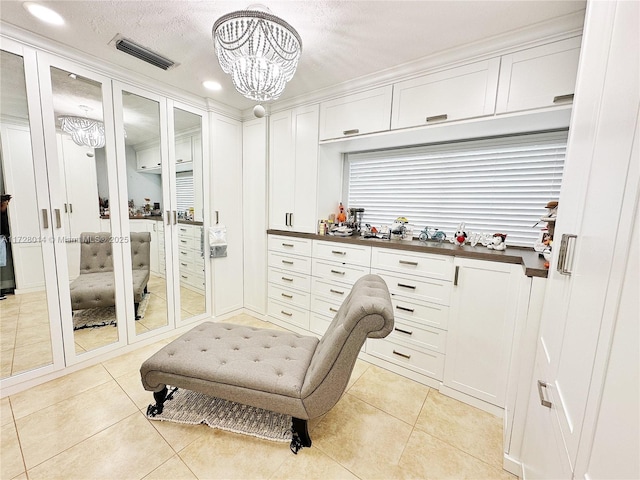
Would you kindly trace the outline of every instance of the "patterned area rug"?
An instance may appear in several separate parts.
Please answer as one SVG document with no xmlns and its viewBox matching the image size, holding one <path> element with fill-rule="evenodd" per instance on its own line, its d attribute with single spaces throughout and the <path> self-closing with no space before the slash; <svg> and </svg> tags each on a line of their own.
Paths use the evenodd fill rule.
<svg viewBox="0 0 640 480">
<path fill-rule="evenodd" d="M 75 311 L 73 315 L 74 329 L 75 330 L 100 327 L 110 325 L 117 325 L 115 310 L 115 306 L 111 306 L 109 307 L 99 307 Z M 143 319 L 149 302 L 150 294 L 146 293 L 140 303 L 138 310 L 138 316 Z"/>
<path fill-rule="evenodd" d="M 147 414 L 147 418 L 151 420 L 169 421 L 179 423 L 196 425 L 205 424 L 211 427 L 273 441 L 284 442 L 291 442 L 292 436 L 291 426 L 292 422 L 291 416 L 212 397 L 185 389 L 170 388 L 170 392 L 164 404 L 163 412 L 154 416 Z"/>
</svg>

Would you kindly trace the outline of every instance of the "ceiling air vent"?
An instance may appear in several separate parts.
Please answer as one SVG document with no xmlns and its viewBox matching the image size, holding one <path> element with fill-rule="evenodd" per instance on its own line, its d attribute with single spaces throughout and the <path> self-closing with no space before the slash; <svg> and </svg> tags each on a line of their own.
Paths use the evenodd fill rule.
<svg viewBox="0 0 640 480">
<path fill-rule="evenodd" d="M 113 42 L 118 50 L 133 56 L 150 64 L 165 70 L 167 70 L 176 64 L 172 61 L 152 51 L 125 38 L 120 37 L 116 37 Z"/>
</svg>

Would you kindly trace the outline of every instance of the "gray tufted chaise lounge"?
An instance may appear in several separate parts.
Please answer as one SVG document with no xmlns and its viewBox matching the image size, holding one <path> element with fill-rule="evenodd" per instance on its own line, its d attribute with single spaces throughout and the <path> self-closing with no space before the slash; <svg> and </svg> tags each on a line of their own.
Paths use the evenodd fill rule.
<svg viewBox="0 0 640 480">
<path fill-rule="evenodd" d="M 293 416 L 291 449 L 296 454 L 301 447 L 312 445 L 307 430 L 307 420 L 323 415 L 335 405 L 345 390 L 359 352 L 367 338 L 384 338 L 392 331 L 394 323 L 391 299 L 385 282 L 378 275 L 365 275 L 356 282 L 320 342 L 316 337 L 269 329 L 262 329 L 226 323 L 204 322 L 164 347 L 141 365 L 142 384 L 146 390 L 153 391 L 156 404 L 149 406 L 148 415 L 161 414 L 169 385 L 260 408 Z"/>
<path fill-rule="evenodd" d="M 80 274 L 70 285 L 72 311 L 97 307 L 115 306 L 115 280 L 113 271 L 112 240 L 110 232 L 83 232 L 80 236 Z M 150 275 L 150 248 L 151 236 L 149 232 L 131 232 L 131 247 L 134 301 L 136 316 L 139 304 L 147 290 L 147 285 Z"/>
</svg>

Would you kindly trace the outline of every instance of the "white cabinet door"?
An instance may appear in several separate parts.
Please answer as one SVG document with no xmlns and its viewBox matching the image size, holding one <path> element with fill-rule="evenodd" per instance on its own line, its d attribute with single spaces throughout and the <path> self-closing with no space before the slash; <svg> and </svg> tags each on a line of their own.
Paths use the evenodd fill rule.
<svg viewBox="0 0 640 480">
<path fill-rule="evenodd" d="M 161 173 L 161 159 L 160 144 L 141 149 L 136 151 L 137 170 L 142 171 L 153 171 L 156 173 Z"/>
<path fill-rule="evenodd" d="M 401 82 L 394 85 L 391 129 L 418 126 L 447 121 L 494 114 L 500 59 L 496 58 L 487 61 L 479 62 Z"/>
<path fill-rule="evenodd" d="M 228 247 L 226 257 L 212 259 L 213 271 L 213 296 L 214 314 L 218 316 L 239 309 L 243 307 L 243 255 L 242 246 L 243 242 L 242 189 L 238 187 L 242 181 L 242 126 L 240 122 L 221 115 L 211 114 L 212 150 L 212 210 L 218 213 L 218 220 L 226 226 Z M 200 230 L 198 228 L 194 240 L 199 247 Z"/>
<path fill-rule="evenodd" d="M 316 233 L 317 217 L 316 209 L 317 201 L 318 139 L 318 116 L 319 108 L 317 104 L 313 106 L 295 109 L 293 115 L 294 128 L 295 166 L 294 199 L 295 204 L 293 214 L 290 218 L 290 225 L 292 229 L 299 232 Z"/>
<path fill-rule="evenodd" d="M 581 41 L 582 36 L 581 36 L 503 56 L 500 72 L 499 86 L 496 107 L 496 113 L 502 113 L 571 104 L 575 89 Z"/>
<path fill-rule="evenodd" d="M 517 313 L 519 286 L 524 277 L 521 265 L 516 265 L 460 258 L 455 258 L 456 271 L 452 297 L 451 315 L 449 319 L 444 379 L 445 386 L 503 408 L 505 404 L 507 380 L 512 342 Z"/>
<path fill-rule="evenodd" d="M 176 164 L 188 163 L 193 161 L 192 137 L 188 135 L 186 136 L 176 137 L 175 142 L 175 158 Z"/>
<path fill-rule="evenodd" d="M 353 135 L 363 134 L 389 130 L 390 124 L 392 93 L 392 86 L 391 85 L 321 103 L 320 108 L 320 140 L 324 140 L 347 137 Z"/>
<path fill-rule="evenodd" d="M 318 149 L 318 105 L 313 105 L 283 112 L 273 115 L 270 120 L 270 137 L 269 220 L 270 228 L 310 233 L 316 233 L 316 205 Z"/>
<path fill-rule="evenodd" d="M 284 230 L 289 230 L 289 213 L 293 211 L 294 199 L 295 167 L 295 157 L 292 122 L 292 110 L 275 114 L 270 117 L 269 142 L 269 225 L 271 229 Z"/>
</svg>

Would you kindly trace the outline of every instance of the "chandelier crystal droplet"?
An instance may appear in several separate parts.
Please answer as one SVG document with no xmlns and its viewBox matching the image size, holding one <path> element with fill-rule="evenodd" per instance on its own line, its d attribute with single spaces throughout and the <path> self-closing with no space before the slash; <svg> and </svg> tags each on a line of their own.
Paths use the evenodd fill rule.
<svg viewBox="0 0 640 480">
<path fill-rule="evenodd" d="M 247 98 L 261 102 L 277 99 L 283 92 L 287 82 L 291 80 L 296 70 L 302 47 L 302 41 L 296 30 L 283 20 L 272 14 L 258 10 L 244 10 L 230 13 L 219 18 L 213 26 L 213 34 L 215 49 L 220 65 L 224 72 L 230 75 L 236 89 Z"/>
</svg>

